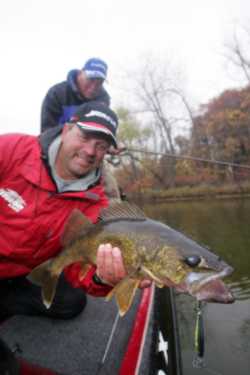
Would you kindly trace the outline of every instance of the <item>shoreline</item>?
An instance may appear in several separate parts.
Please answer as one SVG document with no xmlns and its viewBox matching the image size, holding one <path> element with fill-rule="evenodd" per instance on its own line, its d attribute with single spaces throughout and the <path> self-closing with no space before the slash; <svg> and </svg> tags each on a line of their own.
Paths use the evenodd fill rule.
<svg viewBox="0 0 250 375">
<path fill-rule="evenodd" d="M 130 200 L 137 200 L 147 202 L 155 202 L 159 203 L 168 202 L 173 202 L 197 200 L 208 200 L 212 198 L 213 199 L 219 200 L 234 199 L 249 199 L 250 197 L 250 193 L 220 193 L 216 192 L 218 193 L 212 193 L 192 195 L 186 195 L 180 196 L 182 195 L 162 196 L 160 193 L 158 196 L 155 194 L 144 193 L 128 194 L 127 197 Z"/>
</svg>

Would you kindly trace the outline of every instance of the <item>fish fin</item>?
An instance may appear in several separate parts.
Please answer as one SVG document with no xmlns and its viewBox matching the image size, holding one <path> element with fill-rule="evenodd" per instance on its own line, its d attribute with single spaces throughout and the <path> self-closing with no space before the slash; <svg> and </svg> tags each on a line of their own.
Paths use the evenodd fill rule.
<svg viewBox="0 0 250 375">
<path fill-rule="evenodd" d="M 79 210 L 77 209 L 73 209 L 65 225 L 63 233 L 61 237 L 61 242 L 64 247 L 68 246 L 74 239 L 80 237 L 78 236 L 83 235 L 86 233 L 93 227 L 93 223 Z"/>
<path fill-rule="evenodd" d="M 42 298 L 43 302 L 47 309 L 49 309 L 54 299 L 58 282 L 59 277 L 58 276 L 54 276 L 47 280 L 45 282 L 42 287 Z"/>
<path fill-rule="evenodd" d="M 44 282 L 48 276 L 50 272 L 49 273 L 51 262 L 52 264 L 52 259 L 49 259 L 36 267 L 25 277 L 34 284 L 38 286 L 42 286 Z"/>
<path fill-rule="evenodd" d="M 137 289 L 140 283 L 140 280 L 132 279 L 127 277 L 117 284 L 107 296 L 105 300 L 109 300 L 114 296 L 116 300 L 118 307 L 120 316 L 124 316 L 126 312 L 127 312 L 131 305 Z"/>
<path fill-rule="evenodd" d="M 81 269 L 79 273 L 79 280 L 82 281 L 85 277 L 88 272 L 92 266 L 90 264 L 82 263 L 81 265 Z"/>
<path fill-rule="evenodd" d="M 141 271 L 142 271 L 148 276 L 155 282 L 158 287 L 158 284 L 160 288 L 161 286 L 159 285 L 162 285 L 163 287 L 162 281 L 153 274 L 149 269 L 144 266 L 141 266 Z"/>
<path fill-rule="evenodd" d="M 42 297 L 44 305 L 48 308 L 50 307 L 53 301 L 55 294 L 58 281 L 59 275 L 52 275 L 50 271 L 50 264 L 52 263 L 52 259 L 49 259 L 49 260 L 34 268 L 31 272 L 27 277 L 28 280 L 32 282 L 32 283 L 41 287 L 42 289 Z"/>
<path fill-rule="evenodd" d="M 105 208 L 101 211 L 100 218 L 100 220 L 105 221 L 113 220 L 117 219 L 122 220 L 120 219 L 141 220 L 143 221 L 147 219 L 147 218 L 143 211 L 137 206 L 128 202 L 122 202 L 113 202 L 109 207 Z"/>
</svg>

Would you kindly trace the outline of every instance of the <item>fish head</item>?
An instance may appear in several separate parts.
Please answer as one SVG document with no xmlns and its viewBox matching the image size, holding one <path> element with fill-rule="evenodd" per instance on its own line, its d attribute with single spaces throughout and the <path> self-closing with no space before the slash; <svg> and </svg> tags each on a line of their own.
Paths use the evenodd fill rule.
<svg viewBox="0 0 250 375">
<path fill-rule="evenodd" d="M 225 284 L 221 279 L 228 276 L 233 272 L 233 268 L 218 258 L 218 263 L 214 262 L 215 261 L 209 263 L 205 258 L 196 254 L 191 254 L 185 257 L 181 256 L 177 250 L 177 249 L 165 246 L 160 249 L 155 257 L 147 266 L 152 276 L 151 278 L 155 281 L 158 286 L 163 286 L 174 287 L 177 291 L 190 294 L 200 301 L 223 303 L 230 303 L 234 302 L 234 298 L 232 294 Z"/>
<path fill-rule="evenodd" d="M 188 293 L 193 296 L 198 300 L 202 301 L 222 303 L 234 303 L 234 298 L 232 294 L 229 289 L 222 280 L 224 278 L 228 276 L 233 272 L 233 268 L 227 264 L 223 261 L 218 260 L 218 264 L 214 267 L 205 262 L 204 258 L 200 261 L 200 266 L 191 270 L 187 275 L 183 282 L 180 285 L 180 290 L 183 289 Z"/>
<path fill-rule="evenodd" d="M 173 287 L 180 291 L 190 294 L 200 300 L 224 303 L 230 303 L 234 300 L 232 295 L 221 279 L 229 275 L 233 272 L 233 268 L 230 266 L 208 248 L 202 246 L 192 239 L 176 230 L 161 222 L 147 218 L 144 213 L 138 212 L 137 207 L 131 207 L 130 204 L 120 203 L 112 207 L 104 210 L 101 217 L 104 223 L 104 228 L 105 232 L 114 233 L 121 238 L 126 238 L 122 242 L 120 247 L 126 264 L 131 266 L 132 273 L 134 278 L 136 271 L 139 278 L 148 278 L 152 280 L 160 287 L 164 286 Z"/>
<path fill-rule="evenodd" d="M 174 287 L 177 291 L 190 294 L 200 301 L 224 303 L 230 303 L 234 302 L 234 297 L 226 285 L 221 279 L 228 276 L 233 272 L 233 268 L 219 258 L 215 255 L 212 257 L 205 257 L 194 253 L 186 256 L 181 255 L 176 249 L 163 248 L 159 252 L 155 260 L 160 267 L 158 267 L 159 271 L 157 275 L 158 279 L 161 280 L 161 284 L 171 287 Z"/>
<path fill-rule="evenodd" d="M 146 266 L 150 271 L 153 280 L 160 286 L 164 286 L 172 287 L 181 292 L 187 293 L 193 296 L 198 300 L 210 302 L 226 303 L 230 303 L 234 302 L 234 298 L 232 294 L 225 284 L 222 279 L 228 276 L 233 272 L 233 268 L 209 249 L 200 245 L 196 242 L 188 237 L 162 223 L 152 221 L 153 227 L 158 230 L 155 239 L 158 247 L 155 252 L 152 252 L 152 257 Z"/>
</svg>

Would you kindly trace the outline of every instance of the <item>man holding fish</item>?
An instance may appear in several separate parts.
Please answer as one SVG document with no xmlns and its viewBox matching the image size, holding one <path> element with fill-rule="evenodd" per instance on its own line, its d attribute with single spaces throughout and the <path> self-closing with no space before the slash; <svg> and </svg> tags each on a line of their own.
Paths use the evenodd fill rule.
<svg viewBox="0 0 250 375">
<path fill-rule="evenodd" d="M 233 269 L 219 257 L 177 231 L 161 223 L 147 218 L 144 213 L 135 206 L 124 202 L 119 202 L 109 205 L 102 181 L 102 166 L 103 158 L 111 146 L 117 147 L 116 135 L 118 120 L 116 114 L 103 103 L 91 102 L 81 106 L 67 124 L 43 132 L 39 137 L 20 134 L 7 134 L 0 137 L 0 320 L 16 314 L 44 315 L 56 318 L 70 318 L 80 313 L 84 307 L 86 302 L 84 291 L 95 296 L 105 296 L 109 299 L 115 296 L 121 317 L 127 312 L 132 303 L 137 288 L 148 286 L 153 281 L 158 287 L 171 286 L 180 291 L 190 294 L 199 300 L 227 303 L 233 302 L 233 297 L 221 279 L 231 273 Z"/>
<path fill-rule="evenodd" d="M 108 200 L 103 189 L 101 168 L 104 157 L 110 146 L 117 146 L 116 135 L 118 120 L 116 114 L 104 104 L 93 102 L 83 105 L 64 127 L 56 127 L 43 133 L 39 137 L 20 134 L 8 134 L 0 136 L 0 289 L 1 293 L 0 308 L 0 319 L 16 314 L 41 314 L 62 318 L 70 318 L 82 311 L 86 302 L 85 294 L 80 288 L 95 296 L 105 296 L 126 274 L 120 250 L 107 243 L 101 244 L 98 249 L 96 267 L 89 267 L 84 278 L 78 279 L 82 266 L 76 263 L 68 267 L 60 279 L 54 304 L 48 310 L 42 302 L 40 288 L 30 283 L 26 278 L 32 269 L 46 260 L 57 255 L 63 249 L 61 240 L 66 222 L 72 211 L 77 208 L 92 222 L 97 222 L 101 208 L 108 206 Z"/>
<path fill-rule="evenodd" d="M 0 286 L 1 293 L 0 308 L 2 318 L 16 314 L 43 314 L 54 317 L 69 318 L 78 314 L 85 307 L 84 291 L 95 296 L 115 296 L 120 314 L 124 315 L 131 305 L 136 289 L 148 285 L 152 280 L 159 287 L 172 286 L 179 290 L 190 294 L 201 300 L 228 303 L 233 301 L 233 297 L 220 279 L 232 273 L 232 268 L 214 254 L 177 231 L 159 222 L 148 219 L 137 207 L 120 201 L 110 205 L 104 192 L 101 167 L 105 155 L 111 146 L 117 147 L 116 134 L 118 123 L 117 115 L 103 103 L 91 102 L 81 106 L 76 113 L 64 127 L 54 128 L 42 133 L 39 137 L 17 134 L 4 135 L 0 137 Z"/>
</svg>

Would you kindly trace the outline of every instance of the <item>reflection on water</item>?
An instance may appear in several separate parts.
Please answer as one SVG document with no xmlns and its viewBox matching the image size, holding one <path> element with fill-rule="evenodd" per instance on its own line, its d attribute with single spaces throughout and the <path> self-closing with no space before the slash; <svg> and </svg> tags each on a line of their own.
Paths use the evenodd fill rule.
<svg viewBox="0 0 250 375">
<path fill-rule="evenodd" d="M 148 205 L 143 208 L 150 217 L 161 221 L 191 237 L 199 243 L 204 244 L 235 268 L 233 274 L 224 280 L 232 291 L 236 299 L 235 303 L 231 305 L 226 305 L 207 303 L 204 309 L 205 331 L 205 359 L 206 367 L 198 370 L 192 366 L 194 354 L 194 331 L 196 314 L 195 309 L 195 302 L 192 297 L 181 294 L 176 294 L 176 299 L 183 364 L 183 375 L 217 374 L 224 375 L 249 375 L 250 363 L 250 243 L 250 199 L 238 199 L 236 200 L 215 200 L 192 202 L 183 202 Z"/>
</svg>

